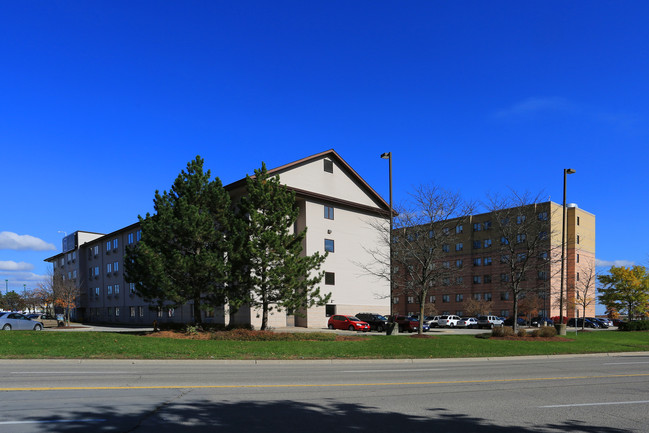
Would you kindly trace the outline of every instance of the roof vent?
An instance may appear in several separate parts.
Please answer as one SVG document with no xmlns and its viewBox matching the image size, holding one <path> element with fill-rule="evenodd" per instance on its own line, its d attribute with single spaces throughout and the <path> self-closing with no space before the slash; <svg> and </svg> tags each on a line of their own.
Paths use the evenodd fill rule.
<svg viewBox="0 0 649 433">
<path fill-rule="evenodd" d="M 571 208 L 578 208 L 578 205 L 575 203 L 570 203 L 566 205 L 566 207 Z"/>
</svg>

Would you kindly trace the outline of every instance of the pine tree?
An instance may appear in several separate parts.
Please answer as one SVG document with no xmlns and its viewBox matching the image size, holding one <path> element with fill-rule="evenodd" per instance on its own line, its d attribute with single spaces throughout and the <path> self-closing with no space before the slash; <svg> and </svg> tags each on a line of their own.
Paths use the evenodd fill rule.
<svg viewBox="0 0 649 433">
<path fill-rule="evenodd" d="M 228 237 L 232 213 L 229 194 L 225 191 L 219 178 L 210 181 L 210 171 L 203 172 L 203 159 L 198 155 L 177 177 L 169 192 L 155 193 L 154 204 L 155 214 L 139 218 L 142 234 L 141 241 L 127 250 L 125 269 L 127 281 L 135 283 L 136 291 L 145 301 L 157 303 L 160 308 L 164 305 L 179 307 L 188 302 L 193 302 L 193 314 L 195 323 L 201 323 L 201 305 L 222 305 L 227 301 L 226 283 L 229 276 L 229 265 L 230 245 Z"/>
<path fill-rule="evenodd" d="M 306 229 L 300 232 L 293 229 L 298 216 L 299 210 L 296 203 L 294 193 L 281 184 L 278 176 L 269 176 L 264 163 L 260 169 L 255 171 L 255 177 L 246 176 L 247 194 L 240 201 L 237 213 L 239 220 L 243 222 L 238 242 L 243 246 L 237 250 L 237 272 L 240 286 L 247 288 L 248 296 L 247 303 L 253 308 L 262 308 L 262 331 L 267 328 L 269 313 L 274 309 L 287 311 L 293 314 L 299 314 L 300 309 L 327 304 L 331 294 L 322 295 L 318 286 L 325 273 L 318 271 L 327 256 L 317 253 L 310 255 L 303 255 L 303 245 L 306 235 Z"/>
</svg>

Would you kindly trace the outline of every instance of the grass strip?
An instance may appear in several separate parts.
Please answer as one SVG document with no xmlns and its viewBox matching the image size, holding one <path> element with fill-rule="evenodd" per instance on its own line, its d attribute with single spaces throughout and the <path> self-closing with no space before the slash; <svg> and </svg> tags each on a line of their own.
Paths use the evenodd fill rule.
<svg viewBox="0 0 649 433">
<path fill-rule="evenodd" d="M 447 335 L 436 338 L 411 338 L 407 336 L 368 336 L 355 341 L 305 340 L 273 341 L 199 340 L 154 338 L 137 335 L 101 332 L 0 332 L 0 358 L 5 359 L 235 359 L 375 359 L 489 357 L 643 351 L 649 351 L 649 332 L 595 332 L 572 334 L 561 341 L 526 341 L 491 339 L 480 339 L 470 335 Z"/>
</svg>

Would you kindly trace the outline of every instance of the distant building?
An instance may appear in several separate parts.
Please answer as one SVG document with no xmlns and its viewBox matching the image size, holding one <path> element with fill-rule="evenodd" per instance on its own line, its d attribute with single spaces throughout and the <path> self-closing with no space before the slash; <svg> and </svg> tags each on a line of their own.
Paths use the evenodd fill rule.
<svg viewBox="0 0 649 433">
<path fill-rule="evenodd" d="M 501 242 L 525 241 L 525 236 L 539 236 L 543 240 L 521 285 L 536 299 L 537 304 L 533 309 L 535 314 L 544 317 L 559 316 L 560 270 L 562 206 L 551 201 L 507 210 L 507 214 L 515 216 L 508 223 L 516 227 L 516 218 L 534 218 L 534 232 L 520 233 L 510 240 L 503 240 L 496 219 L 502 216 L 495 212 L 471 215 L 449 230 L 449 241 L 435 265 L 449 269 L 448 276 L 430 289 L 426 302 L 429 313 L 465 316 L 469 300 L 491 301 L 492 309 L 481 313 L 508 317 L 512 314 L 513 302 L 510 288 L 508 266 L 499 247 Z M 571 203 L 566 210 L 565 275 L 564 286 L 564 317 L 574 317 L 576 307 L 583 295 L 587 277 L 594 275 L 595 261 L 595 216 Z M 414 296 L 409 295 L 408 291 L 395 289 L 392 300 L 394 310 L 400 314 L 413 315 L 419 314 L 420 305 Z M 595 316 L 594 279 L 588 293 L 592 300 L 586 311 L 587 316 Z M 403 271 L 396 270 L 395 287 L 403 287 L 407 285 Z M 579 306 L 579 316 L 584 314 Z M 522 248 L 516 254 L 523 254 Z"/>
<path fill-rule="evenodd" d="M 270 317 L 268 325 L 272 327 L 296 326 L 314 328 L 326 327 L 327 317 L 332 314 L 355 314 L 361 311 L 371 311 L 383 314 L 389 313 L 390 307 L 389 284 L 364 274 L 356 264 L 371 261 L 368 250 L 388 247 L 380 244 L 379 237 L 372 226 L 372 222 L 388 222 L 389 206 L 335 151 L 330 150 L 267 171 L 272 175 L 279 175 L 282 183 L 295 192 L 300 212 L 295 228 L 299 231 L 308 228 L 304 249 L 305 254 L 328 251 L 329 255 L 323 266 L 326 273 L 321 285 L 321 292 L 332 294 L 330 305 L 314 307 L 295 315 L 274 311 Z M 177 309 L 169 307 L 158 309 L 136 295 L 134 284 L 126 283 L 123 273 L 123 264 L 126 247 L 140 241 L 139 222 L 107 234 L 77 231 L 63 239 L 63 252 L 44 260 L 53 264 L 54 271 L 76 281 L 82 292 L 75 312 L 76 320 L 106 323 L 150 324 L 155 320 L 162 322 L 191 322 L 193 313 L 190 304 Z M 213 306 L 213 310 L 204 312 L 203 322 L 224 323 L 229 319 L 226 306 Z M 261 322 L 258 312 L 250 308 L 242 308 L 235 317 L 236 323 L 249 323 L 258 328 Z M 245 178 L 225 187 L 234 199 L 245 194 Z"/>
</svg>

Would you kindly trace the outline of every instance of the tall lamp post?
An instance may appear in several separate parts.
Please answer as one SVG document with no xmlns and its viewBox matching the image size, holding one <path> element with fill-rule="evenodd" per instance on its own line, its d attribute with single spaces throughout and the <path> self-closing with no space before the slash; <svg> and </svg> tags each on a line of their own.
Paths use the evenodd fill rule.
<svg viewBox="0 0 649 433">
<path fill-rule="evenodd" d="M 389 163 L 389 219 L 390 223 L 389 240 L 389 246 L 390 286 L 390 314 L 394 315 L 393 308 L 393 250 L 393 211 L 392 188 L 392 163 L 391 152 L 387 152 L 380 155 L 382 159 L 388 159 Z M 394 328 L 398 331 L 398 327 Z"/>
<path fill-rule="evenodd" d="M 565 335 L 566 331 L 563 322 L 564 280 L 565 247 L 566 237 L 566 197 L 567 175 L 575 173 L 576 170 L 570 168 L 564 169 L 563 184 L 563 204 L 562 227 L 561 261 L 560 293 L 560 314 L 559 327 L 560 334 Z"/>
<path fill-rule="evenodd" d="M 5 294 L 9 293 L 8 292 L 8 279 L 5 279 L 6 287 Z"/>
</svg>

